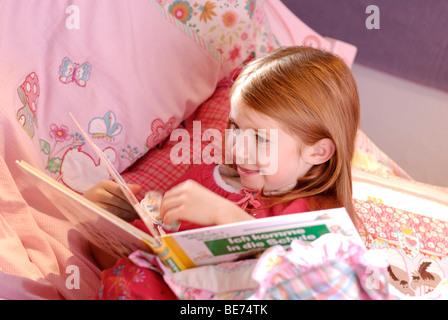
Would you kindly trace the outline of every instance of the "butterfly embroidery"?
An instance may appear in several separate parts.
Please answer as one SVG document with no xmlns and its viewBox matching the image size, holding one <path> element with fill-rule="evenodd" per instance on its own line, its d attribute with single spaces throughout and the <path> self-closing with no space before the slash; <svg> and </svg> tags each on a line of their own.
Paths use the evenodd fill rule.
<svg viewBox="0 0 448 320">
<path fill-rule="evenodd" d="M 116 122 L 115 114 L 111 110 L 102 117 L 98 117 L 94 118 L 89 122 L 89 126 L 88 130 L 89 134 L 91 134 L 93 138 L 104 138 L 107 140 L 112 140 L 116 136 L 122 131 L 122 125 Z"/>
<path fill-rule="evenodd" d="M 89 62 L 85 62 L 80 65 L 77 63 L 72 62 L 69 58 L 65 57 L 62 62 L 59 68 L 59 75 L 60 75 L 59 79 L 62 83 L 67 84 L 71 82 L 74 82 L 81 87 L 85 87 L 87 82 L 90 78 L 91 71 L 92 67 Z"/>
</svg>

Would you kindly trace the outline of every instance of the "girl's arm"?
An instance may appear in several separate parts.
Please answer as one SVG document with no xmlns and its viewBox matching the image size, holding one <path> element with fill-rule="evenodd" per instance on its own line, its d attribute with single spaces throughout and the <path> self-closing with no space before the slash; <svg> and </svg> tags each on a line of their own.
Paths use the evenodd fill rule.
<svg viewBox="0 0 448 320">
<path fill-rule="evenodd" d="M 182 220 L 201 225 L 217 225 L 243 221 L 254 219 L 253 217 L 239 207 L 234 203 L 216 194 L 193 180 L 187 180 L 166 192 L 163 198 L 160 210 L 161 216 L 165 224 L 169 224 L 177 220 Z"/>
</svg>

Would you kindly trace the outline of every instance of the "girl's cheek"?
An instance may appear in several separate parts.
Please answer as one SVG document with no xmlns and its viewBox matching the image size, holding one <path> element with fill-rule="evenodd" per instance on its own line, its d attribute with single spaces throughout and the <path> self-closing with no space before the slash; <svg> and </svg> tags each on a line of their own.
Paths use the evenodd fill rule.
<svg viewBox="0 0 448 320">
<path fill-rule="evenodd" d="M 260 145 L 257 151 L 257 162 L 260 169 L 261 167 L 261 173 L 264 175 L 272 175 L 276 174 L 279 168 L 279 160 L 278 143 L 269 143 L 265 145 Z"/>
<path fill-rule="evenodd" d="M 235 147 L 236 139 L 234 134 L 233 134 L 231 130 L 230 133 L 226 132 L 225 141 L 225 163 L 228 164 L 234 164 L 235 162 Z"/>
<path fill-rule="evenodd" d="M 257 163 L 258 167 L 263 168 L 268 167 L 270 164 L 270 148 L 268 147 L 262 146 L 258 146 L 257 149 L 257 157 L 256 155 Z"/>
</svg>

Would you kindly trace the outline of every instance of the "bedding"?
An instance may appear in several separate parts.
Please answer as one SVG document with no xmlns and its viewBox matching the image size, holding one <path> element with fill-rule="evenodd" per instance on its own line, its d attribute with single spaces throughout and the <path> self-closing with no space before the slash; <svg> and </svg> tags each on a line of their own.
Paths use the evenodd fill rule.
<svg viewBox="0 0 448 320">
<path fill-rule="evenodd" d="M 1 20 L 0 25 L 1 45 L 0 96 L 0 137 L 1 235 L 0 272 L 17 277 L 17 286 L 33 282 L 45 298 L 57 296 L 66 299 L 89 299 L 98 290 L 99 270 L 90 257 L 89 246 L 37 189 L 29 184 L 13 163 L 17 160 L 24 160 L 45 172 L 70 188 L 81 193 L 96 182 L 109 177 L 105 169 L 77 131 L 69 116 L 69 111 L 84 126 L 119 171 L 124 171 L 145 153 L 157 145 L 215 91 L 218 81 L 232 65 L 243 63 L 245 53 L 239 49 L 258 51 L 256 46 L 270 45 L 274 38 L 269 32 L 262 1 L 252 1 L 250 8 L 235 5 L 223 11 L 216 10 L 221 16 L 230 10 L 245 26 L 226 20 L 228 46 L 215 44 L 203 37 L 204 28 L 210 32 L 210 23 L 201 26 L 199 21 L 187 25 L 172 16 L 163 5 L 166 1 L 91 1 L 80 0 L 74 4 L 70 1 L 60 1 L 56 4 L 51 1 L 0 1 Z M 178 14 L 188 1 L 171 1 Z M 195 1 L 199 5 L 191 14 L 196 15 L 205 9 L 205 2 Z M 73 278 L 77 280 L 75 288 L 65 284 Z M 238 31 L 248 35 L 229 38 Z M 8 296 L 5 289 L 3 298 L 18 298 L 12 294 Z M 48 286 L 53 288 L 55 295 L 49 294 Z"/>
<path fill-rule="evenodd" d="M 88 243 L 23 175 L 13 163 L 17 160 L 25 160 L 79 193 L 96 182 L 109 176 L 77 132 L 67 113 L 72 112 L 114 163 L 126 180 L 143 186 L 142 196 L 146 190 L 164 190 L 193 164 L 172 165 L 169 151 L 176 142 L 166 138 L 174 128 L 185 128 L 191 132 L 195 120 L 201 121 L 202 132 L 208 128 L 225 129 L 229 107 L 228 95 L 234 74 L 248 56 L 256 57 L 280 45 L 299 44 L 311 45 L 330 50 L 342 56 L 348 65 L 352 65 L 357 49 L 349 44 L 319 35 L 303 23 L 278 0 L 216 0 L 212 1 L 152 0 L 143 2 L 78 0 L 74 5 L 72 1 L 18 1 L 0 2 L 1 67 L 0 72 L 0 188 L 0 276 L 1 282 L 0 299 L 91 299 L 98 290 L 100 271 L 91 257 Z M 447 190 L 415 182 L 360 130 L 353 164 L 354 200 L 358 212 L 371 233 L 367 238 L 370 250 L 376 249 L 392 257 L 391 287 L 401 291 L 394 279 L 410 279 L 417 273 L 426 277 L 429 272 L 439 285 L 434 289 L 424 282 L 422 286 L 411 285 L 406 296 L 428 295 L 429 291 L 435 292 L 446 283 L 446 237 Z M 193 287 L 191 277 L 178 283 L 185 298 L 189 298 Z M 401 230 L 381 229 L 382 211 Z M 218 298 L 237 298 L 234 294 L 219 290 Z M 237 297 L 247 298 L 250 291 L 244 291 Z M 230 273 L 232 265 L 220 270 Z M 254 285 L 245 272 L 244 279 Z M 402 223 L 412 218 L 413 224 Z M 208 277 L 214 278 L 212 267 Z"/>
<path fill-rule="evenodd" d="M 383 252 L 389 263 L 388 271 L 390 285 L 396 288 L 396 297 L 423 297 L 444 292 L 444 299 L 448 298 L 445 292 L 448 273 L 448 189 L 425 184 L 393 175 L 379 175 L 356 169 L 353 172 L 354 205 L 357 212 L 368 233 L 365 237 L 367 249 Z"/>
<path fill-rule="evenodd" d="M 65 10 L 74 7 L 63 1 L 56 3 L 36 1 L 32 2 L 13 1 L 0 3 L 3 17 L 2 35 L 12 34 L 15 38 L 2 42 L 2 62 L 11 69 L 3 76 L 11 80 L 2 87 L 5 97 L 4 105 L 15 108 L 17 120 L 27 135 L 39 152 L 38 166 L 70 188 L 81 193 L 97 182 L 108 177 L 108 173 L 77 130 L 69 115 L 70 111 L 119 170 L 123 171 L 148 150 L 158 144 L 162 136 L 167 134 L 195 110 L 200 103 L 212 94 L 223 71 L 219 60 L 212 49 L 206 50 L 160 13 L 155 2 L 147 1 L 129 2 L 121 1 L 77 2 L 76 11 Z M 72 27 L 71 21 L 77 19 L 84 22 L 78 28 Z M 191 71 L 195 69 L 195 81 L 188 81 Z M 179 59 L 179 52 L 188 52 Z"/>
<path fill-rule="evenodd" d="M 138 158 L 157 145 L 215 91 L 218 80 L 231 69 L 241 64 L 250 53 L 257 56 L 278 46 L 266 20 L 262 1 L 252 1 L 245 7 L 237 1 L 232 5 L 223 6 L 211 1 L 190 1 L 179 0 L 170 2 L 163 1 L 115 2 L 111 5 L 106 1 L 80 1 L 74 6 L 61 1 L 55 6 L 37 1 L 29 3 L 21 2 L 2 3 L 3 21 L 9 21 L 2 26 L 2 34 L 15 34 L 14 41 L 4 42 L 2 49 L 3 62 L 9 66 L 12 79 L 4 89 L 10 103 L 16 107 L 16 118 L 40 152 L 40 167 L 70 188 L 81 193 L 108 176 L 107 170 L 87 145 L 69 116 L 70 111 L 87 131 L 120 172 L 132 165 Z M 78 26 L 72 22 L 81 19 L 85 23 Z M 194 69 L 194 81 L 189 80 Z M 56 27 L 52 28 L 54 21 L 58 21 Z M 45 13 L 45 17 L 35 13 Z"/>
<path fill-rule="evenodd" d="M 143 199 L 145 193 L 149 190 L 155 190 L 161 192 L 165 191 L 187 171 L 192 167 L 194 162 L 192 149 L 185 164 L 181 163 L 173 165 L 170 159 L 171 152 L 171 148 L 179 142 L 176 140 L 167 139 L 157 147 L 151 150 L 130 168 L 122 174 L 123 178 L 129 183 L 139 184 L 143 187 L 141 192 L 135 196 L 140 200 Z M 229 94 L 232 83 L 231 77 L 225 77 L 218 83 L 214 94 L 200 105 L 197 110 L 178 127 L 176 129 L 186 129 L 190 136 L 190 145 L 193 145 L 193 121 L 200 121 L 201 125 L 201 137 L 206 129 L 211 128 L 216 128 L 223 132 L 227 125 L 228 113 L 230 109 L 229 100 Z M 211 141 L 201 141 L 201 149 L 205 148 Z M 218 146 L 217 151 L 221 148 Z"/>
<path fill-rule="evenodd" d="M 156 270 L 162 275 L 165 282 L 178 299 L 195 300 L 291 299 L 348 299 L 391 299 L 387 285 L 386 260 L 372 251 L 368 251 L 339 234 L 327 234 L 312 243 L 306 243 L 294 239 L 289 250 L 277 245 L 264 252 L 258 259 L 246 259 L 239 261 L 222 263 L 210 266 L 203 266 L 174 273 L 162 263 L 157 257 L 141 251 L 136 251 L 129 256 L 139 276 L 127 275 L 123 267 L 130 262 L 124 259 L 116 264 L 113 270 L 108 270 L 107 281 L 120 281 L 121 286 L 111 286 L 114 290 L 112 296 L 128 299 L 137 295 L 141 277 L 153 275 L 151 271 Z M 100 289 L 100 295 L 105 297 L 108 293 Z M 376 279 L 371 279 L 374 273 Z M 169 291 L 167 287 L 164 291 Z"/>
</svg>

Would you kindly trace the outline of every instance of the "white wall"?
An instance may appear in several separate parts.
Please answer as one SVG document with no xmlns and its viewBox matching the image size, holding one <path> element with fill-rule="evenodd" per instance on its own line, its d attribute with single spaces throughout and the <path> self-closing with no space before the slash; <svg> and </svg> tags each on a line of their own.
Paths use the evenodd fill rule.
<svg viewBox="0 0 448 320">
<path fill-rule="evenodd" d="M 448 93 L 427 87 L 384 73 L 355 63 L 352 70 L 358 85 L 361 104 L 361 128 L 377 146 L 406 171 L 410 176 L 416 180 L 436 185 L 448 187 Z"/>
</svg>

